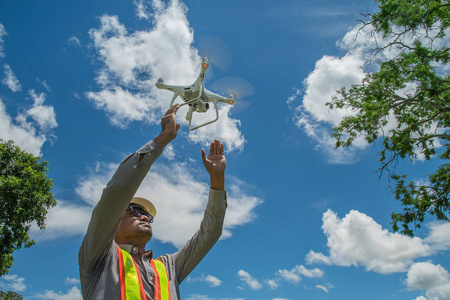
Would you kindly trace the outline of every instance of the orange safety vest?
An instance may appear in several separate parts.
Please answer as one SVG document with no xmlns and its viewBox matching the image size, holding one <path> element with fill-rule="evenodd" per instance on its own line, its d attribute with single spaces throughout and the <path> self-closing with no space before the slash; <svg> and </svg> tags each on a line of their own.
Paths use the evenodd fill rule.
<svg viewBox="0 0 450 300">
<path fill-rule="evenodd" d="M 121 290 L 121 300 L 139 300 L 146 299 L 141 277 L 136 263 L 132 257 L 126 250 L 122 250 L 117 244 L 119 260 L 119 270 Z M 155 260 L 151 259 L 150 263 L 155 275 L 155 283 L 154 300 L 170 300 L 170 291 L 169 282 L 166 269 L 164 263 L 157 259 Z"/>
</svg>

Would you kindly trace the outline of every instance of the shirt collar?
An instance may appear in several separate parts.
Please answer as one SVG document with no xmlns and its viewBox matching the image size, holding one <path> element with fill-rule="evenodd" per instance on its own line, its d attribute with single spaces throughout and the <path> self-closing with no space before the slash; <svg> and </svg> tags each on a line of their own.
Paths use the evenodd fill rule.
<svg viewBox="0 0 450 300">
<path fill-rule="evenodd" d="M 118 244 L 121 249 L 124 250 L 133 255 L 137 255 L 138 253 L 138 247 L 132 245 L 126 244 Z M 153 258 L 153 254 L 152 250 L 147 250 L 144 254 L 144 258 L 152 259 Z"/>
</svg>

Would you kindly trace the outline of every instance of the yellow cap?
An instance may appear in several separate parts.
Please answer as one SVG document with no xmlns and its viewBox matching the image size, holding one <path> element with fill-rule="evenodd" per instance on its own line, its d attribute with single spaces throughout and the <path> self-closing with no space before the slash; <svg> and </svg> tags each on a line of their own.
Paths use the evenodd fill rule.
<svg viewBox="0 0 450 300">
<path fill-rule="evenodd" d="M 146 210 L 151 216 L 155 217 L 156 215 L 156 209 L 152 202 L 144 198 L 140 197 L 135 197 L 131 200 L 130 204 L 134 203 L 139 205 L 146 209 Z"/>
</svg>

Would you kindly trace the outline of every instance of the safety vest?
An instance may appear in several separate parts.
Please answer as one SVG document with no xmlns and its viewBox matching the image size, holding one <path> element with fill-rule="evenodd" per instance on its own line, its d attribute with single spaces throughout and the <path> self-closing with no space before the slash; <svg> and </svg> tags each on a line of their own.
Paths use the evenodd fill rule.
<svg viewBox="0 0 450 300">
<path fill-rule="evenodd" d="M 146 299 L 141 277 L 136 263 L 132 257 L 127 251 L 123 250 L 117 245 L 118 250 L 121 293 L 121 300 L 137 300 Z M 169 282 L 166 269 L 163 263 L 157 259 L 155 260 L 151 259 L 150 263 L 155 275 L 155 283 L 154 300 L 170 300 L 170 291 Z"/>
</svg>

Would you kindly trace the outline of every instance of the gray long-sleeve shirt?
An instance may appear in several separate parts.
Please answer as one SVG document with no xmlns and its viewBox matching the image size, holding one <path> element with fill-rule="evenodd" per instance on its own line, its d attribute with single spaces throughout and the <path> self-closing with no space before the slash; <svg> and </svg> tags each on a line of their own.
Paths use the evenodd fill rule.
<svg viewBox="0 0 450 300">
<path fill-rule="evenodd" d="M 87 232 L 79 251 L 79 261 L 81 288 L 84 299 L 101 299 L 110 300 L 120 299 L 120 284 L 117 247 L 114 238 L 119 225 L 129 203 L 148 172 L 151 166 L 162 153 L 162 148 L 152 140 L 137 151 L 124 159 L 103 192 L 100 200 L 94 209 Z M 220 237 L 227 203 L 225 190 L 216 190 L 210 189 L 209 199 L 200 228 L 188 242 L 176 253 L 163 255 L 158 258 L 164 263 L 168 273 L 171 296 L 172 300 L 180 299 L 178 286 L 196 266 Z M 147 298 L 153 300 L 155 275 L 148 261 L 153 257 L 150 250 L 142 257 L 137 256 L 137 248 L 131 245 L 118 245 L 123 249 L 129 252 L 137 263 Z"/>
</svg>

